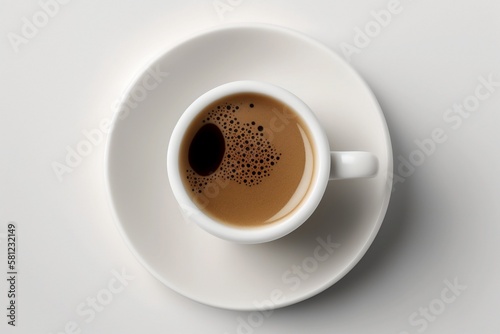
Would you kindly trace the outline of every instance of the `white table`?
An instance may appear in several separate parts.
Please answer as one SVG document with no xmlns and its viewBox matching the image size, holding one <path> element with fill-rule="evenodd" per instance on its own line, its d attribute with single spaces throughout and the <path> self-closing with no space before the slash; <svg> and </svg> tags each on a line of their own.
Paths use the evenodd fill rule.
<svg viewBox="0 0 500 334">
<path fill-rule="evenodd" d="M 499 333 L 500 275 L 498 256 L 500 252 L 500 149 L 500 39 L 500 2 L 483 0 L 473 1 L 278 1 L 235 0 L 201 1 L 49 1 L 1 2 L 0 94 L 0 277 L 1 333 L 423 333 Z M 84 133 L 100 127 L 113 112 L 115 104 L 136 70 L 160 50 L 199 30 L 232 22 L 272 23 L 298 30 L 316 39 L 345 56 L 371 86 L 384 111 L 392 137 L 395 162 L 395 190 L 380 233 L 362 261 L 342 280 L 313 299 L 266 314 L 262 321 L 251 312 L 226 311 L 198 304 L 166 288 L 145 270 L 126 247 L 114 225 L 106 197 L 103 171 L 104 139 L 96 138 L 87 155 L 59 178 L 53 170 L 53 161 L 61 162 L 85 137 Z M 16 329 L 8 324 L 7 223 L 16 222 L 17 245 Z"/>
</svg>

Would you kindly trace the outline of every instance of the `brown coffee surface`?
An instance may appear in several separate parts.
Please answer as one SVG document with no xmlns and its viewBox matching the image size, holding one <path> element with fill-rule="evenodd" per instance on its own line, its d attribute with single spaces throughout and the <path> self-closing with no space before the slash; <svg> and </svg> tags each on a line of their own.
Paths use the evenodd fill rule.
<svg viewBox="0 0 500 334">
<path fill-rule="evenodd" d="M 308 134 L 301 118 L 287 106 L 271 97 L 250 93 L 228 96 L 206 107 L 191 124 L 182 141 L 180 153 L 180 168 L 185 187 L 196 203 L 205 213 L 226 224 L 241 226 L 258 226 L 272 223 L 293 211 L 300 204 L 300 200 L 308 190 L 312 172 L 313 154 Z"/>
</svg>

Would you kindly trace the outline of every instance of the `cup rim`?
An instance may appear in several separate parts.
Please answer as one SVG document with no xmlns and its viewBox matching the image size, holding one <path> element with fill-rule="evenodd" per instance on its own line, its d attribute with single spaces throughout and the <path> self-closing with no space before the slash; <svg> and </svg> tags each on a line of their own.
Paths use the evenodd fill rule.
<svg viewBox="0 0 500 334">
<path fill-rule="evenodd" d="M 245 244 L 251 244 L 267 242 L 280 238 L 292 232 L 308 219 L 318 206 L 328 184 L 330 169 L 330 149 L 328 139 L 316 116 L 308 106 L 298 97 L 286 89 L 263 81 L 241 80 L 226 83 L 211 89 L 200 96 L 184 111 L 174 128 L 169 141 L 167 153 L 167 172 L 171 188 L 185 218 L 195 223 L 206 231 L 224 240 Z M 194 203 L 184 185 L 181 176 L 178 158 L 180 153 L 180 146 L 185 134 L 193 119 L 203 111 L 206 106 L 226 96 L 233 95 L 239 93 L 255 93 L 271 97 L 287 105 L 299 115 L 308 128 L 315 153 L 313 179 L 307 194 L 294 212 L 268 225 L 253 227 L 242 227 L 234 226 L 218 221 L 206 214 Z"/>
</svg>

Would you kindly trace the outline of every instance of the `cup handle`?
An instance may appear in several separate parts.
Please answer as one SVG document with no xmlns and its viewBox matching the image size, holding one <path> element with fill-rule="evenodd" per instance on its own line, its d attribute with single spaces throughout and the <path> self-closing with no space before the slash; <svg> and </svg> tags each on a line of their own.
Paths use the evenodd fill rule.
<svg viewBox="0 0 500 334">
<path fill-rule="evenodd" d="M 331 158 L 331 164 L 329 180 L 374 177 L 378 171 L 378 160 L 376 156 L 370 152 L 358 151 L 336 151 L 330 152 Z"/>
</svg>

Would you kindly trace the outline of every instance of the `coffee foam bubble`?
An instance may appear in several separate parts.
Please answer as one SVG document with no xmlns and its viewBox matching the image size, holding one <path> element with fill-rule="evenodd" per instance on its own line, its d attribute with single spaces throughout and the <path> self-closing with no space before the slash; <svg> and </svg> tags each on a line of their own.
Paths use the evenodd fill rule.
<svg viewBox="0 0 500 334">
<path fill-rule="evenodd" d="M 264 134 L 264 126 L 253 121 L 245 123 L 241 123 L 238 119 L 238 113 L 243 112 L 250 112 L 254 105 L 253 103 L 248 105 L 248 111 L 242 111 L 239 105 L 228 103 L 218 105 L 213 109 L 201 120 L 202 124 L 215 124 L 219 128 L 223 135 L 225 142 L 225 151 L 224 156 L 217 170 L 209 176 L 202 176 L 198 174 L 191 168 L 186 170 L 187 178 L 192 192 L 198 193 L 202 193 L 207 186 L 219 179 L 232 181 L 250 187 L 260 184 L 265 178 L 270 176 L 274 168 L 279 162 L 281 155 L 272 143 L 268 140 Z"/>
</svg>

